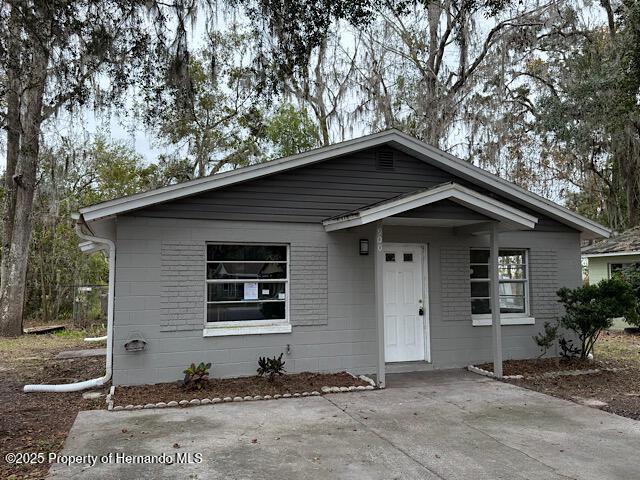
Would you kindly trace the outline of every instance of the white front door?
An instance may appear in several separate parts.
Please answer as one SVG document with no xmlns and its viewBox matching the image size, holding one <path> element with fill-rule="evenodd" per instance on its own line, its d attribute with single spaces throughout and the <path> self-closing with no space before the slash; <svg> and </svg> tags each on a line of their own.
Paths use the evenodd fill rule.
<svg viewBox="0 0 640 480">
<path fill-rule="evenodd" d="M 423 291 L 423 247 L 419 245 L 407 244 L 383 244 L 384 269 L 383 267 L 385 361 L 388 362 L 417 361 L 425 359 L 425 316 L 427 307 Z"/>
</svg>

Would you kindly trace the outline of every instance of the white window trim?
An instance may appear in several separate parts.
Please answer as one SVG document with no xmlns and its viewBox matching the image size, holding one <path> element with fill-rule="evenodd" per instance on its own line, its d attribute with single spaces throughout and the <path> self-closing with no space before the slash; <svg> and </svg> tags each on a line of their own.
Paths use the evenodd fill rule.
<svg viewBox="0 0 640 480">
<path fill-rule="evenodd" d="M 276 242 L 269 243 L 265 242 L 232 242 L 206 241 L 205 250 L 207 245 L 241 245 L 254 246 L 258 245 L 271 246 L 286 246 L 287 261 L 276 261 L 267 263 L 286 263 L 286 279 L 208 279 L 206 264 L 211 263 L 266 263 L 263 261 L 240 261 L 216 262 L 205 259 L 204 286 L 204 324 L 203 337 L 265 334 L 292 333 L 292 326 L 290 322 L 290 245 Z M 207 284 L 212 283 L 245 283 L 254 281 L 258 283 L 285 283 L 285 319 L 249 320 L 221 322 L 207 322 L 208 293 Z M 245 303 L 240 301 L 236 302 L 232 301 L 219 303 Z"/>
<path fill-rule="evenodd" d="M 290 323 L 286 322 L 272 322 L 261 325 L 250 326 L 252 325 L 220 326 L 212 326 L 212 323 L 208 323 L 203 330 L 203 337 L 231 336 L 238 335 L 276 334 L 279 333 L 292 333 L 292 327 Z M 245 323 L 243 322 L 235 322 L 238 323 Z"/>
<path fill-rule="evenodd" d="M 535 318 L 530 315 L 530 289 L 529 266 L 529 252 L 527 248 L 517 247 L 502 247 L 498 250 L 523 250 L 525 253 L 525 278 L 519 283 L 523 283 L 525 287 L 525 313 L 500 313 L 500 325 L 531 325 L 535 324 Z M 492 314 L 472 314 L 472 326 L 492 326 Z M 471 250 L 489 250 L 485 247 L 472 247 Z"/>
<path fill-rule="evenodd" d="M 501 318 L 500 325 L 531 325 L 535 324 L 535 318 L 528 316 L 525 314 L 501 314 Z M 490 315 L 489 316 L 482 314 L 484 315 L 472 315 L 472 326 L 492 326 L 492 319 Z M 514 315 L 512 316 L 506 316 L 508 315 Z"/>
<path fill-rule="evenodd" d="M 629 265 L 640 264 L 640 260 L 635 260 L 631 261 L 627 260 L 629 261 L 624 261 L 608 262 L 607 264 L 608 278 L 612 278 L 612 265 Z"/>
</svg>

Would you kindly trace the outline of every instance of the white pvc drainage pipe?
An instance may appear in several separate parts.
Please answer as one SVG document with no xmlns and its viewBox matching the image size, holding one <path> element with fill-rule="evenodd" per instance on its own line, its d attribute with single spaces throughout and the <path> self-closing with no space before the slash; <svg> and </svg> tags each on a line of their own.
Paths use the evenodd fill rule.
<svg viewBox="0 0 640 480">
<path fill-rule="evenodd" d="M 108 249 L 109 274 L 108 295 L 107 324 L 106 371 L 104 376 L 85 381 L 68 384 L 49 385 L 45 384 L 35 385 L 24 385 L 23 392 L 72 392 L 102 386 L 110 380 L 112 375 L 113 333 L 114 300 L 115 284 L 115 246 L 114 242 L 108 239 L 91 236 L 83 233 L 80 222 L 77 222 L 75 229 L 77 234 L 80 238 L 100 244 L 104 245 L 104 249 Z"/>
<path fill-rule="evenodd" d="M 102 336 L 100 337 L 88 337 L 84 338 L 84 341 L 87 342 L 98 342 L 102 341 L 107 340 L 107 336 Z"/>
</svg>

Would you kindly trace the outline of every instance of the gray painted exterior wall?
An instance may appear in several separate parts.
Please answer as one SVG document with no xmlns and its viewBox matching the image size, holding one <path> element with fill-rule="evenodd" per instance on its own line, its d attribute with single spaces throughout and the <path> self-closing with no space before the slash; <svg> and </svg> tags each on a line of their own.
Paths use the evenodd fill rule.
<svg viewBox="0 0 640 480">
<path fill-rule="evenodd" d="M 290 353 L 285 355 L 288 372 L 349 370 L 354 373 L 372 373 L 376 371 L 377 348 L 374 289 L 374 255 L 359 256 L 358 239 L 367 237 L 374 246 L 374 226 L 368 226 L 327 234 L 320 224 L 178 219 L 126 216 L 117 219 L 116 283 L 113 380 L 115 384 L 155 383 L 180 379 L 184 368 L 191 362 L 208 361 L 213 363 L 212 374 L 218 378 L 254 374 L 258 356 L 278 355 L 290 346 Z M 326 318 L 322 312 L 319 321 L 311 314 L 311 325 L 297 319 L 316 312 L 315 306 L 305 313 L 302 297 L 309 288 L 299 288 L 307 283 L 291 274 L 291 306 L 299 302 L 300 310 L 291 308 L 292 333 L 203 338 L 204 316 L 204 265 L 199 267 L 193 253 L 210 241 L 231 242 L 248 241 L 291 244 L 292 251 L 311 252 L 316 271 L 320 273 L 313 288 L 321 307 L 326 304 Z M 424 243 L 428 245 L 428 295 L 432 368 L 462 367 L 470 363 L 491 360 L 491 327 L 472 327 L 469 303 L 468 248 L 488 246 L 488 238 L 454 234 L 454 229 L 398 226 L 385 226 L 384 240 L 396 243 Z M 505 359 L 533 357 L 539 353 L 531 337 L 541 329 L 545 319 L 552 319 L 558 311 L 553 293 L 558 286 L 576 286 L 580 284 L 579 233 L 568 231 L 513 232 L 501 234 L 500 243 L 505 247 L 529 248 L 531 313 L 536 319 L 536 325 L 502 327 Z M 169 263 L 180 273 L 181 284 L 186 285 L 186 295 L 169 293 L 162 269 Z M 137 332 L 148 342 L 144 352 L 126 353 L 123 344 Z M 326 254 L 326 281 L 317 262 L 325 250 Z M 197 302 L 201 304 L 200 313 L 183 310 L 196 307 Z M 183 263 L 179 248 L 188 245 Z M 170 310 L 189 318 L 171 317 Z M 196 298 L 199 281 L 201 285 L 201 299 Z M 321 298 L 326 283 L 326 302 Z M 291 255 L 291 270 L 295 258 Z"/>
<path fill-rule="evenodd" d="M 359 239 L 368 238 L 372 249 L 375 244 L 373 225 L 326 234 L 320 221 L 401 194 L 455 180 L 451 174 L 396 150 L 394 170 L 376 170 L 376 155 L 383 147 L 333 159 L 317 164 L 137 211 L 116 219 L 116 282 L 113 379 L 115 384 L 153 383 L 177 380 L 190 362 L 213 362 L 212 376 L 225 377 L 254 374 L 258 357 L 284 354 L 288 372 L 349 370 L 353 373 L 375 373 L 378 359 L 373 252 L 365 257 L 358 253 Z M 205 320 L 205 242 L 240 242 L 283 243 L 290 244 L 290 319 L 293 333 L 210 337 L 202 337 Z M 488 238 L 457 234 L 450 228 L 384 226 L 384 242 L 428 244 L 428 300 L 432 368 L 458 367 L 491 360 L 491 327 L 474 327 L 471 321 L 468 248 L 488 246 Z M 520 207 L 540 219 L 535 231 L 503 233 L 499 242 L 505 247 L 529 249 L 531 315 L 537 319 L 535 325 L 503 326 L 504 359 L 537 356 L 539 352 L 531 338 L 547 320 L 557 316 L 556 289 L 561 286 L 580 285 L 579 233 L 537 212 Z M 405 217 L 485 221 L 482 216 L 448 200 L 401 214 Z M 148 341 L 144 352 L 126 353 L 123 344 L 138 334 Z M 461 181 L 463 185 L 487 194 L 483 188 Z"/>
<path fill-rule="evenodd" d="M 287 371 L 331 371 L 346 370 L 363 373 L 374 371 L 376 363 L 376 335 L 373 306 L 373 265 L 370 258 L 358 255 L 358 240 L 363 233 L 355 232 L 328 235 L 320 225 L 158 219 L 139 217 L 123 217 L 118 219 L 117 234 L 115 322 L 114 341 L 114 384 L 154 383 L 179 379 L 185 366 L 194 361 L 213 361 L 213 376 L 224 377 L 255 374 L 258 356 L 279 354 L 291 345 L 291 354 L 286 356 Z M 233 242 L 246 241 L 288 243 L 315 251 L 327 250 L 326 307 L 327 314 L 323 325 L 295 325 L 291 334 L 256 335 L 203 338 L 204 314 L 204 270 L 185 276 L 185 281 L 201 282 L 202 295 L 199 325 L 191 324 L 176 331 L 165 331 L 161 324 L 166 304 L 164 300 L 162 270 L 162 244 L 173 241 L 204 244 L 208 241 Z M 143 353 L 126 353 L 123 345 L 134 332 L 142 334 L 148 343 Z M 295 276 L 291 274 L 291 315 L 300 315 L 293 306 L 305 290 L 293 285 Z"/>
</svg>

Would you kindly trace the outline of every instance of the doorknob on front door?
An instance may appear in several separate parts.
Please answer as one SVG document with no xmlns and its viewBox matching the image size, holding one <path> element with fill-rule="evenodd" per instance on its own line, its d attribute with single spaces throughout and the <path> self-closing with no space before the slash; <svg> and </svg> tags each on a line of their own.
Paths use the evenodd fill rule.
<svg viewBox="0 0 640 480">
<path fill-rule="evenodd" d="M 419 303 L 419 313 L 418 311 L 419 316 L 423 316 L 424 314 L 424 309 L 422 304 L 422 300 L 420 298 Z"/>
</svg>

